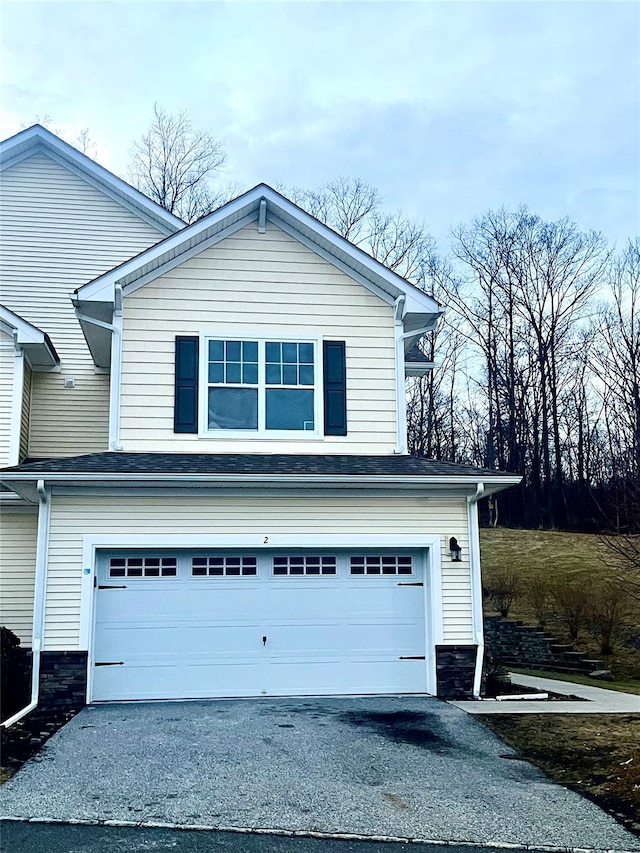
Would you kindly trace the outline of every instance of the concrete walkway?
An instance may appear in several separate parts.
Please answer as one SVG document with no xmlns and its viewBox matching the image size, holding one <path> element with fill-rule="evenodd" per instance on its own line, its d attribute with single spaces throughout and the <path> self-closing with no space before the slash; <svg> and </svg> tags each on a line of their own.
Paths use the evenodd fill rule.
<svg viewBox="0 0 640 853">
<path fill-rule="evenodd" d="M 473 701 L 452 701 L 451 704 L 470 714 L 478 715 L 493 714 L 539 714 L 543 713 L 590 714 L 627 714 L 640 713 L 640 695 L 629 694 L 597 687 L 552 679 L 535 677 L 511 673 L 512 683 L 544 692 L 550 692 L 579 697 L 581 701 L 508 700 L 502 701 L 489 700 Z"/>
</svg>

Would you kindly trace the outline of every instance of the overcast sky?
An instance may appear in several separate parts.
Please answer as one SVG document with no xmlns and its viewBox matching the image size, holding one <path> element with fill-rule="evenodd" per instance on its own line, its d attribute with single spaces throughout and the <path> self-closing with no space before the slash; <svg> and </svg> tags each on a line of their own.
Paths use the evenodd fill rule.
<svg viewBox="0 0 640 853">
<path fill-rule="evenodd" d="M 131 141 L 147 128 L 154 100 L 170 111 L 188 110 L 195 124 L 211 131 L 225 143 L 228 159 L 224 179 L 245 188 L 258 182 L 314 187 L 338 175 L 359 176 L 379 188 L 388 206 L 423 220 L 442 245 L 451 226 L 496 207 L 525 204 L 545 218 L 573 217 L 582 228 L 599 230 L 619 243 L 640 232 L 640 4 L 634 0 L 555 0 L 474 0 L 470 2 L 230 2 L 4 2 L 0 5 L 2 45 L 0 135 L 3 139 L 46 114 L 71 139 L 86 126 L 97 144 L 97 161 L 123 175 Z"/>
</svg>

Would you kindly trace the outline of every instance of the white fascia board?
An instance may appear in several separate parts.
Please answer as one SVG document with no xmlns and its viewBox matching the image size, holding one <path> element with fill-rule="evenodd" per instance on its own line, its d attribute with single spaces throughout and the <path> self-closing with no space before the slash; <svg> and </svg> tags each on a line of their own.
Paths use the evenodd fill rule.
<svg viewBox="0 0 640 853">
<path fill-rule="evenodd" d="M 3 330 L 10 334 L 16 333 L 18 343 L 44 344 L 45 340 L 45 336 L 43 332 L 4 306 L 0 306 L 0 324 Z"/>
<path fill-rule="evenodd" d="M 59 364 L 60 359 L 51 341 L 45 333 L 4 306 L 0 306 L 0 329 L 13 337 L 15 342 L 25 353 L 34 369 L 54 367 Z"/>
<path fill-rule="evenodd" d="M 435 366 L 434 362 L 405 362 L 405 377 L 417 378 L 425 376 L 433 370 Z"/>
<path fill-rule="evenodd" d="M 155 226 L 165 234 L 171 234 L 183 228 L 185 223 L 129 184 L 99 164 L 40 125 L 35 125 L 0 143 L 0 172 L 37 153 L 46 154 L 122 204 Z"/>
<path fill-rule="evenodd" d="M 271 487 L 307 486 L 311 488 L 325 485 L 331 487 L 340 485 L 362 487 L 370 486 L 396 488 L 440 486 L 445 487 L 476 487 L 479 481 L 486 485 L 486 494 L 493 488 L 505 488 L 519 483 L 522 477 L 507 475 L 492 477 L 488 475 L 468 475 L 406 476 L 402 477 L 389 475 L 332 475 L 206 474 L 129 473 L 63 473 L 40 471 L 31 473 L 18 473 L 8 472 L 0 475 L 1 482 L 18 484 L 44 479 L 49 483 L 65 483 L 138 484 L 142 487 L 153 483 L 179 484 L 186 488 L 228 484 Z"/>
<path fill-rule="evenodd" d="M 147 283 L 162 274 L 170 263 L 174 267 L 213 244 L 208 241 L 229 229 L 237 230 L 239 221 L 244 219 L 243 225 L 259 217 L 260 202 L 267 201 L 267 219 L 387 301 L 392 303 L 400 294 L 407 297 L 407 313 L 417 317 L 422 317 L 434 323 L 443 310 L 434 299 L 317 220 L 265 184 L 260 184 L 251 190 L 116 268 L 76 290 L 78 301 L 88 301 L 113 298 L 113 289 L 116 282 L 121 284 L 125 295 L 139 283 Z"/>
</svg>

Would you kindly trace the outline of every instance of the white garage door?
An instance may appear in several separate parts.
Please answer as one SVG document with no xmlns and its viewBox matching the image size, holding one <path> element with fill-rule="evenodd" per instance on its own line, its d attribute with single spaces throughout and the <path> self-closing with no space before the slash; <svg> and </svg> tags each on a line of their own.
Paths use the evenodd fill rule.
<svg viewBox="0 0 640 853">
<path fill-rule="evenodd" d="M 357 552 L 167 551 L 106 552 L 99 556 L 92 699 L 105 700 L 426 692 L 424 562 L 420 552 L 398 551 Z"/>
</svg>

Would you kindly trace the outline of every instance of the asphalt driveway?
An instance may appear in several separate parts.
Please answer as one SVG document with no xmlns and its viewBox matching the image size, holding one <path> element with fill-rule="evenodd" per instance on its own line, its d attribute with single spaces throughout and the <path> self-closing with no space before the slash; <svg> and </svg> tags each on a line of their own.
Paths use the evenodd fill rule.
<svg viewBox="0 0 640 853">
<path fill-rule="evenodd" d="M 44 750 L 0 790 L 0 814 L 13 817 L 153 823 L 220 828 L 243 828 L 355 834 L 438 840 L 640 851 L 640 842 L 594 805 L 552 782 L 528 763 L 513 759 L 513 752 L 468 714 L 431 698 L 387 698 L 275 700 L 121 704 L 88 707 L 50 740 Z"/>
</svg>

